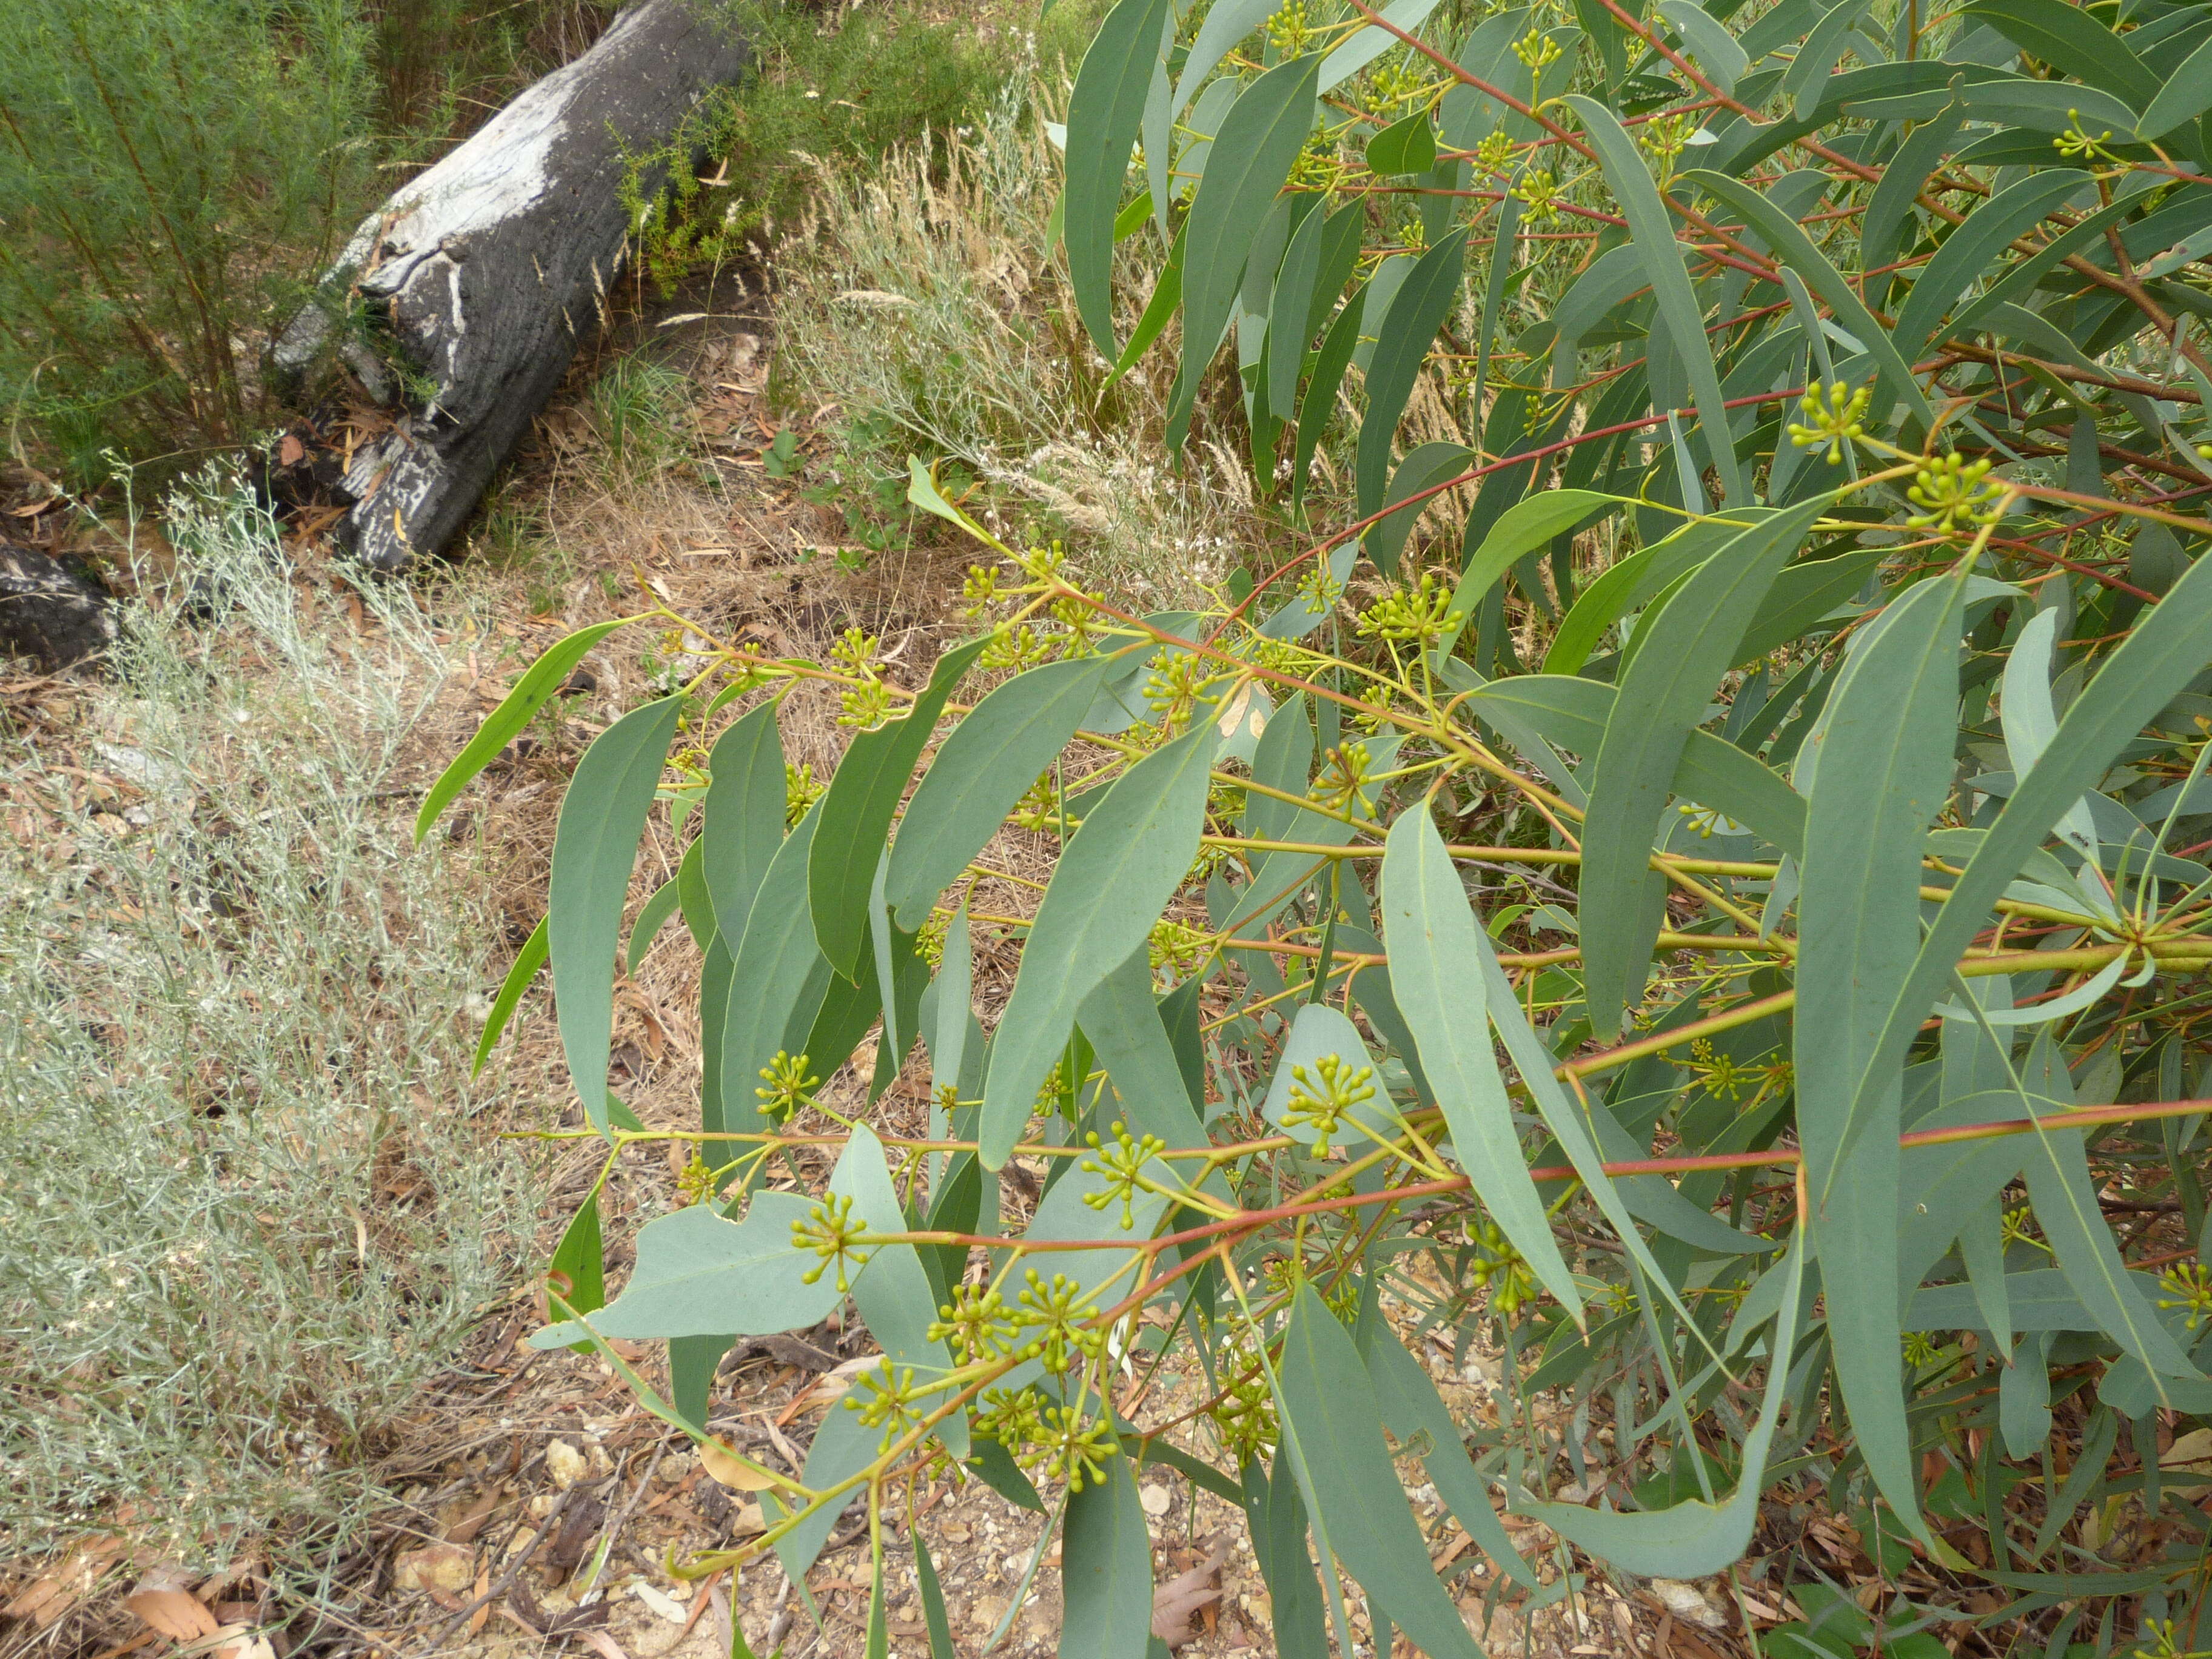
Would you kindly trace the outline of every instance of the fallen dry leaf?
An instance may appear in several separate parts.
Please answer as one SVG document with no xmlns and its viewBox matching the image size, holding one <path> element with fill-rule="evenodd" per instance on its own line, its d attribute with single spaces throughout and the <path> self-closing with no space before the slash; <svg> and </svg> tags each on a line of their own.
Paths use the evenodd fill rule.
<svg viewBox="0 0 2212 1659">
<path fill-rule="evenodd" d="M 709 1439 L 701 1443 L 697 1450 L 701 1464 L 711 1479 L 725 1487 L 748 1492 L 765 1491 L 775 1483 L 768 1470 L 744 1457 L 719 1441 Z"/>
<path fill-rule="evenodd" d="M 76 1606 L 96 1583 L 106 1559 L 120 1548 L 122 1539 L 116 1534 L 101 1534 L 79 1540 L 55 1570 L 35 1579 L 0 1609 L 0 1616 L 15 1620 L 31 1619 L 43 1631 Z"/>
<path fill-rule="evenodd" d="M 503 1487 L 483 1494 L 458 1514 L 444 1530 L 443 1542 L 461 1546 L 473 1542 L 496 1510 L 504 1492 Z"/>
<path fill-rule="evenodd" d="M 306 447 L 296 435 L 287 432 L 281 437 L 278 447 L 278 459 L 281 465 L 288 467 L 297 465 L 306 455 Z"/>
<path fill-rule="evenodd" d="M 602 1659 L 629 1659 L 629 1656 L 614 1638 L 603 1629 L 586 1628 L 575 1632 L 578 1638 L 600 1655 Z"/>
<path fill-rule="evenodd" d="M 469 1588 L 476 1579 L 477 1569 L 473 1551 L 463 1546 L 442 1543 L 398 1555 L 395 1565 L 394 1589 L 400 1591 L 430 1591 L 454 1595 Z"/>
<path fill-rule="evenodd" d="M 1223 1595 L 1219 1577 L 1227 1556 L 1226 1542 L 1216 1542 L 1206 1560 L 1175 1578 L 1156 1587 L 1151 1633 L 1173 1650 L 1196 1638 L 1201 1613 L 1218 1604 Z"/>
<path fill-rule="evenodd" d="M 187 1590 L 173 1587 L 142 1588 L 125 1598 L 125 1606 L 146 1624 L 177 1643 L 190 1643 L 214 1634 L 220 1627 L 212 1612 Z"/>
</svg>

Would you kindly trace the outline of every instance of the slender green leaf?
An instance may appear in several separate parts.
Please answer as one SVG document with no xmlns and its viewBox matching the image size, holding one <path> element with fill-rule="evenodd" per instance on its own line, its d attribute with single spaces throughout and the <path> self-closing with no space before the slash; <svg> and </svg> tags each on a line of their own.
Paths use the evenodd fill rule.
<svg viewBox="0 0 2212 1659">
<path fill-rule="evenodd" d="M 1712 465 L 1730 504 L 1741 504 L 1750 500 L 1737 464 L 1717 370 L 1698 301 L 1669 216 L 1635 143 L 1610 110 L 1588 97 L 1571 94 L 1564 100 L 1582 120 L 1612 191 L 1629 222 L 1632 240 L 1644 257 L 1664 324 L 1686 371 Z"/>
<path fill-rule="evenodd" d="M 1273 14 L 1270 0 L 1222 0 L 1208 9 L 1180 72 L 1170 108 L 1178 116 L 1189 106 L 1199 89 L 1234 47 Z"/>
<path fill-rule="evenodd" d="M 830 971 L 817 945 L 806 899 L 809 854 L 823 804 L 818 799 L 784 842 L 769 866 L 732 957 L 731 985 L 719 1048 L 718 1084 L 724 1133 L 755 1132 L 763 1125 L 755 1090 L 761 1085 L 760 1072 L 794 1040 L 804 1042 L 826 992 Z"/>
<path fill-rule="evenodd" d="M 556 1015 L 570 1076 L 594 1127 L 605 1130 L 606 1076 L 611 1039 L 613 975 L 631 871 L 684 700 L 672 696 L 638 708 L 604 731 L 583 756 L 562 799 L 552 856 L 547 918 L 549 953 L 556 987 Z"/>
<path fill-rule="evenodd" d="M 1367 366 L 1365 386 L 1367 404 L 1361 423 L 1354 465 L 1358 513 L 1364 517 L 1382 506 L 1396 429 L 1438 329 L 1449 313 L 1460 289 L 1468 231 L 1462 226 L 1423 253 L 1398 290 L 1386 317 L 1378 320 L 1376 349 Z"/>
<path fill-rule="evenodd" d="M 1855 1084 L 1879 1064 L 1879 1039 L 1892 988 L 1904 980 L 1919 939 L 1918 875 L 1925 832 L 1949 790 L 1954 738 L 1959 634 L 1964 574 L 1924 581 L 1893 604 L 1860 638 L 1826 706 L 1810 792 L 1800 899 L 1800 983 L 1822 989 L 1797 1006 L 1794 1035 L 1799 1131 L 1815 1206 L 1837 1376 L 1871 1474 L 1901 1519 L 1921 1530 L 1900 1384 L 1895 1215 L 1902 1083 L 1894 1064 L 1885 1066 L 1870 1094 L 1864 1133 L 1847 1148 L 1845 1131 Z"/>
<path fill-rule="evenodd" d="M 1068 1500 L 1062 1538 L 1063 1616 L 1058 1652 L 1062 1659 L 1093 1655 L 1097 1659 L 1123 1659 L 1141 1650 L 1149 1637 L 1152 1611 L 1152 1549 L 1146 1516 L 1128 1459 L 1117 1453 L 1107 1458 L 1103 1474 L 1073 1492 Z"/>
<path fill-rule="evenodd" d="M 1808 118 L 1817 106 L 1820 94 L 1833 68 L 1837 54 L 1844 48 L 1850 27 L 1865 8 L 1865 0 L 1844 0 L 1826 10 L 1801 45 L 1782 83 L 1783 94 L 1791 100 L 1794 111 L 1799 118 Z"/>
<path fill-rule="evenodd" d="M 916 1578 L 932 1659 L 959 1659 L 951 1632 L 948 1614 L 941 1583 L 921 1530 L 915 1528 L 908 1534 L 915 1551 Z"/>
<path fill-rule="evenodd" d="M 1581 1316 L 1581 1295 L 1553 1238 L 1541 1199 L 1529 1176 L 1491 1039 L 1476 925 L 1464 888 L 1424 803 L 1402 811 L 1389 833 L 1381 878 L 1381 902 L 1395 999 L 1415 1036 L 1424 1072 L 1436 1090 L 1456 1155 L 1477 1195 L 1544 1285 L 1573 1316 Z"/>
<path fill-rule="evenodd" d="M 1080 1005 L 1077 1018 L 1121 1103 L 1121 1112 L 1133 1135 L 1157 1134 L 1171 1148 L 1204 1145 L 1204 1133 L 1183 1090 L 1180 1072 L 1153 991 L 1148 944 L 1140 944 Z"/>
<path fill-rule="evenodd" d="M 1121 0 L 1104 18 L 1084 58 L 1069 98 L 1062 228 L 1071 285 L 1079 314 L 1101 354 L 1112 362 L 1117 355 L 1110 288 L 1116 216 L 1153 72 L 1163 20 L 1170 15 L 1170 0 Z"/>
<path fill-rule="evenodd" d="M 638 963 L 665 922 L 678 908 L 680 900 L 679 878 L 671 877 L 650 896 L 632 927 L 624 962 L 624 972 L 634 975 Z"/>
<path fill-rule="evenodd" d="M 522 732 L 539 708 L 558 690 L 588 652 L 611 632 L 638 618 L 628 617 L 592 624 L 565 637 L 543 653 L 482 724 L 467 744 L 432 784 L 417 814 L 414 832 L 417 844 L 453 799 Z"/>
<path fill-rule="evenodd" d="M 1105 678 L 1121 665 L 1120 658 L 1101 655 L 1060 660 L 1022 673 L 995 688 L 949 733 L 907 806 L 892 854 L 885 894 L 902 928 L 919 927 L 945 889 L 958 878 L 1003 823 L 1006 817 L 1073 738 Z"/>
<path fill-rule="evenodd" d="M 1299 1288 L 1284 1336 L 1279 1368 L 1284 1411 L 1297 1425 L 1298 1443 L 1312 1486 L 1311 1498 L 1324 1520 L 1329 1547 L 1420 1649 L 1439 1659 L 1482 1659 L 1457 1611 L 1429 1566 L 1428 1555 L 1381 1436 L 1382 1412 L 1351 1337 L 1309 1285 Z"/>
<path fill-rule="evenodd" d="M 713 1384 L 721 1360 L 736 1340 L 735 1334 L 726 1333 L 672 1339 L 669 1343 L 670 1401 L 678 1414 L 702 1433 L 705 1432 L 710 1412 Z"/>
<path fill-rule="evenodd" d="M 787 798 L 784 757 L 775 704 L 768 702 L 728 727 L 709 755 L 710 782 L 703 805 L 700 845 L 702 868 L 717 923 L 732 945 L 742 934 L 752 902 L 784 838 Z"/>
<path fill-rule="evenodd" d="M 1750 66 L 1743 48 L 1723 26 L 1694 0 L 1659 0 L 1656 9 L 1678 31 L 1682 43 L 1695 57 L 1704 73 L 1724 94 L 1734 95 L 1736 83 Z"/>
<path fill-rule="evenodd" d="M 988 636 L 951 647 L 939 657 L 927 684 L 902 718 L 855 737 L 836 768 L 820 804 L 821 816 L 808 866 L 808 901 L 822 951 L 837 974 L 854 981 L 869 939 L 866 901 L 890 826 L 912 772 L 953 689 L 988 642 Z"/>
<path fill-rule="evenodd" d="M 1178 228 L 1147 303 L 1129 339 L 1101 388 L 1102 392 L 1127 374 L 1165 329 L 1181 306 L 1182 286 L 1182 279 L 1186 221 Z"/>
<path fill-rule="evenodd" d="M 1224 337 L 1243 281 L 1246 255 L 1297 160 L 1315 121 L 1318 56 L 1309 56 L 1279 64 L 1241 91 L 1216 137 L 1211 161 L 1194 193 L 1185 230 L 1182 371 L 1169 418 L 1172 432 L 1180 432 L 1187 422 L 1200 378 Z"/>
<path fill-rule="evenodd" d="M 1338 85 L 1377 58 L 1401 46 L 1399 33 L 1371 24 L 1358 30 L 1329 52 L 1322 67 L 1320 89 L 1325 92 Z M 1399 30 L 1413 33 L 1435 10 L 1440 0 L 1395 0 L 1380 9 L 1380 14 Z"/>
<path fill-rule="evenodd" d="M 711 948 L 719 933 L 714 902 L 704 873 L 704 835 L 695 839 L 679 863 L 676 878 L 678 899 L 687 928 L 698 947 L 704 952 Z"/>
<path fill-rule="evenodd" d="M 544 964 L 548 952 L 548 922 L 542 917 L 523 945 L 496 994 L 472 1058 L 471 1078 L 479 1075 L 538 970 Z"/>
<path fill-rule="evenodd" d="M 591 1315 L 605 1308 L 604 1245 L 597 1191 L 589 1194 L 563 1233 L 547 1269 L 554 1289 L 577 1315 Z M 567 1345 L 576 1352 L 592 1352 L 594 1346 L 587 1337 Z"/>
<path fill-rule="evenodd" d="M 980 1126 L 983 1164 L 996 1171 L 1016 1144 L 1085 997 L 1141 944 L 1187 871 L 1199 844 L 1216 733 L 1211 720 L 1199 720 L 1189 732 L 1137 763 L 1115 783 L 1073 836 L 1055 869 L 1029 933 L 1013 989 L 994 1045 Z"/>
<path fill-rule="evenodd" d="M 1653 842 L 1691 732 L 1704 720 L 1710 701 L 1735 657 L 1735 646 L 1779 571 L 1832 500 L 1824 496 L 1786 510 L 1739 534 L 1688 575 L 1672 599 L 1645 615 L 1636 658 L 1629 664 L 1593 764 L 1583 833 L 1580 889 L 1585 985 L 1592 1029 L 1610 1040 L 1631 1005 L 1640 999 L 1657 930 L 1664 884 L 1650 867 Z"/>
<path fill-rule="evenodd" d="M 1273 1479 L 1257 1458 L 1247 1461 L 1241 1470 L 1242 1499 L 1255 1558 L 1271 1603 L 1271 1620 L 1278 1659 L 1330 1659 L 1326 1620 L 1320 1583 L 1309 1553 L 1307 1520 L 1286 1450 L 1279 1453 Z"/>
<path fill-rule="evenodd" d="M 1303 499 L 1314 456 L 1334 410 L 1338 391 L 1358 345 L 1370 289 L 1365 285 L 1354 292 L 1331 324 L 1316 358 L 1297 414 L 1297 432 L 1294 447 L 1292 486 L 1294 508 Z"/>
<path fill-rule="evenodd" d="M 2212 40 L 2206 40 L 2187 58 L 2158 90 L 2145 109 L 2137 130 L 2141 137 L 2156 140 L 2212 106 Z"/>
</svg>

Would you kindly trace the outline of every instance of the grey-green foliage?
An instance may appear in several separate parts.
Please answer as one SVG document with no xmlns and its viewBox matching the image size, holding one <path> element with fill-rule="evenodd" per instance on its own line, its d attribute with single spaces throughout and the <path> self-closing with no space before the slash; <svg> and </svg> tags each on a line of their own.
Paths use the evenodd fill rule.
<svg viewBox="0 0 2212 1659">
<path fill-rule="evenodd" d="M 1115 231 L 1159 272 L 1151 349 L 1178 362 L 1180 411 L 1208 376 L 1249 417 L 1256 488 L 1299 514 L 1277 473 L 1348 405 L 1360 502 L 1389 514 L 1432 500 L 1440 529 L 1311 524 L 1308 555 L 1213 593 L 1202 613 L 1140 617 L 1090 592 L 1060 550 L 1005 546 L 915 461 L 908 496 L 1000 557 L 968 585 L 981 669 L 1036 674 L 978 702 L 981 731 L 1103 656 L 1100 692 L 1056 762 L 989 735 L 943 744 L 915 802 L 900 918 L 964 911 L 941 999 L 969 994 L 969 935 L 990 902 L 1021 956 L 998 1029 L 945 1042 L 932 1146 L 879 1134 L 925 1241 L 818 1206 L 793 1244 L 880 1299 L 872 1260 L 928 1243 L 955 1366 L 889 1379 L 787 1486 L 773 1544 L 811 1539 L 860 1484 L 915 1476 L 972 1434 L 1090 1515 L 1152 1424 L 1117 1420 L 1125 1363 L 1204 1374 L 1201 1481 L 1238 1470 L 1291 1644 L 1310 1652 L 1321 1617 L 1348 1644 L 1344 1577 L 1431 1653 L 1465 1649 L 1370 1425 L 1397 1423 L 1440 1490 L 1539 1519 L 1613 1574 L 1698 1577 L 1758 1557 L 1814 1613 L 1833 1601 L 1779 1516 L 1821 1505 L 1854 1518 L 1871 1569 L 1917 1555 L 1912 1591 L 1827 1634 L 1907 1652 L 1932 1620 L 1977 1621 L 2000 1650 L 2065 1651 L 2058 1599 L 2112 1601 L 2124 1629 L 2194 1607 L 2202 1518 L 2112 1456 L 2124 1416 L 2145 1448 L 2212 1413 L 2201 977 L 2212 965 L 2212 558 L 2206 154 L 2212 15 L 2147 0 L 2114 14 L 2047 0 L 1978 0 L 1963 16 L 1782 5 L 1727 20 L 1680 0 L 1643 24 L 1608 5 L 1468 18 L 1411 0 L 1390 9 L 1437 57 L 1347 15 L 1224 0 L 1162 28 L 1133 154 L 1127 41 L 1152 36 L 1154 0 L 1126 0 L 1079 74 L 1066 250 L 1094 327 Z M 816 810 L 816 941 L 780 934 L 803 1005 L 871 994 L 849 966 L 860 873 L 884 835 L 883 737 L 856 740 L 867 781 Z M 868 725 L 887 698 L 877 667 L 842 647 L 836 668 L 730 653 L 723 696 L 773 700 L 820 678 Z M 1502 1407 L 1437 1426 L 1416 1386 L 1428 1337 L 1501 1349 Z M 734 1223 L 811 1097 L 787 1089 L 762 1130 L 710 1142 L 719 1200 Z M 940 1186 L 939 1156 L 1055 1162 L 1035 1215 Z M 1042 896 L 1011 893 L 981 804 L 946 854 L 945 799 L 999 805 L 1053 864 Z M 1364 239 L 1318 297 L 1304 273 L 1320 197 Z M 1118 1529 L 1068 1528 L 1070 1578 L 1095 1584 Z M 614 895 L 560 880 L 555 924 Z M 866 1058 L 848 1024 L 804 1074 Z M 591 964 L 559 992 L 603 1006 L 611 981 Z M 1139 1137 L 1192 1106 L 1206 1137 Z M 679 766 L 662 786 L 678 811 L 702 785 Z M 2108 1526 L 2138 1492 L 2157 1528 Z"/>
<path fill-rule="evenodd" d="M 408 854 L 392 790 L 410 732 L 445 673 L 445 657 L 408 595 L 371 595 L 373 640 L 307 617 L 276 556 L 271 526 L 248 506 L 225 497 L 173 519 L 182 572 L 222 601 L 212 624 L 130 606 L 112 684 L 90 690 L 77 734 L 24 727 L 0 738 L 11 801 L 59 814 L 0 848 L 0 1342 L 9 1401 L 0 1417 L 0 1534 L 14 1551 L 40 1553 L 136 1503 L 146 1534 L 191 1559 L 217 1527 L 275 1540 L 279 1574 L 295 1586 L 389 1497 L 370 1471 L 483 1308 L 512 1280 L 521 1164 L 488 1134 L 489 1096 L 465 1086 L 473 1026 L 455 1013 L 490 981 L 483 909 L 454 892 L 455 863 Z M 129 788 L 112 812 L 74 811 L 62 744 Z"/>
</svg>

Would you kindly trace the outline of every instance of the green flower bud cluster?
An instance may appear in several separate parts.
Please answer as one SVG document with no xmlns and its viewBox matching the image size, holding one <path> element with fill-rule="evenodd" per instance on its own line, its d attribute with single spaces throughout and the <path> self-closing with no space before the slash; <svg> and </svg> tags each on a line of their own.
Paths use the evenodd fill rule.
<svg viewBox="0 0 2212 1659">
<path fill-rule="evenodd" d="M 836 1286 L 841 1295 L 849 1291 L 849 1278 L 863 1267 L 874 1252 L 866 1220 L 851 1216 L 853 1200 L 849 1194 L 834 1194 L 811 1207 L 805 1219 L 792 1223 L 793 1249 L 811 1252 L 821 1258 L 820 1264 L 803 1276 L 803 1283 L 814 1284 L 834 1264 L 836 1272 Z"/>
<path fill-rule="evenodd" d="M 1311 1127 L 1314 1132 L 1313 1151 L 1316 1157 L 1324 1153 L 1345 1113 L 1376 1097 L 1371 1066 L 1355 1066 L 1335 1053 L 1320 1055 L 1310 1070 L 1301 1064 L 1291 1066 L 1291 1086 L 1284 1114 L 1286 1122 Z"/>
<path fill-rule="evenodd" d="M 1108 1183 L 1099 1191 L 1084 1195 L 1086 1206 L 1103 1212 L 1118 1198 L 1122 1206 L 1121 1227 L 1127 1231 L 1133 1225 L 1133 1204 L 1142 1166 L 1165 1149 L 1165 1141 L 1148 1133 L 1134 1141 L 1118 1121 L 1110 1127 L 1115 1140 L 1110 1145 L 1104 1144 L 1097 1132 L 1089 1133 L 1085 1139 L 1097 1155 L 1082 1159 L 1078 1168 L 1083 1172 L 1106 1176 Z"/>
</svg>

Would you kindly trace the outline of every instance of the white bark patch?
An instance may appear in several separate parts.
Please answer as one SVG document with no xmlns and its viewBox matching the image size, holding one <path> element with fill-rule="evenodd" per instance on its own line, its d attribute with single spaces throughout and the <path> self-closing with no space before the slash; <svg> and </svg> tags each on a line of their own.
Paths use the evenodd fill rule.
<svg viewBox="0 0 2212 1659">
<path fill-rule="evenodd" d="M 568 130 L 568 112 L 587 62 L 629 28 L 646 9 L 635 8 L 617 17 L 593 52 L 568 63 L 535 84 L 396 198 L 393 207 L 362 222 L 338 263 L 361 271 L 363 291 L 389 295 L 404 287 L 417 264 L 441 248 L 448 239 L 486 228 L 528 210 L 544 197 L 551 181 L 548 164 L 557 142 Z M 457 288 L 454 325 L 459 325 Z"/>
</svg>

